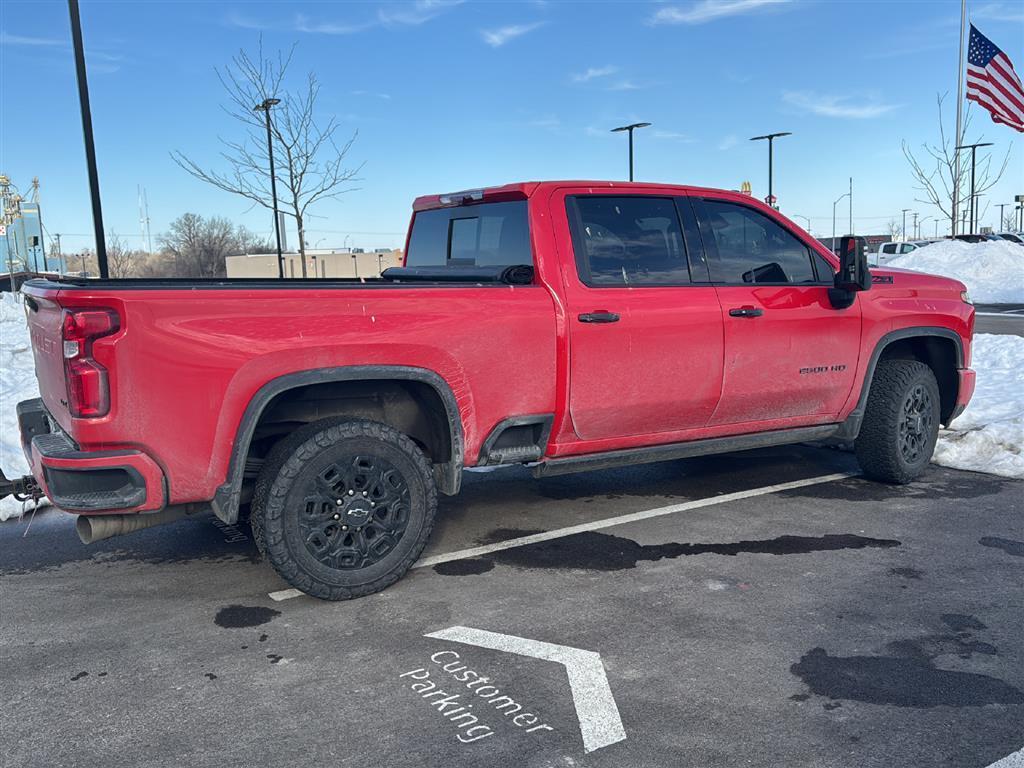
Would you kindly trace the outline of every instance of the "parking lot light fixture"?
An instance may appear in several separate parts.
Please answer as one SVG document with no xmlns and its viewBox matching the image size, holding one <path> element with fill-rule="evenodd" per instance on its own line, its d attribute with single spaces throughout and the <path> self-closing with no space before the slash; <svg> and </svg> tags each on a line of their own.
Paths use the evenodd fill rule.
<svg viewBox="0 0 1024 768">
<path fill-rule="evenodd" d="M 652 124 L 648 122 L 640 122 L 614 128 L 610 132 L 628 132 L 629 162 L 629 180 L 631 183 L 634 179 L 634 166 L 633 133 L 635 129 L 648 127 Z"/>
<path fill-rule="evenodd" d="M 993 142 L 982 142 L 966 145 L 958 145 L 955 150 L 967 149 L 971 150 L 970 202 L 970 233 L 974 234 L 977 227 L 977 219 L 976 214 L 977 208 L 975 188 L 976 149 L 981 147 L 993 146 Z"/>
<path fill-rule="evenodd" d="M 751 141 L 768 140 L 769 156 L 768 189 L 768 196 L 766 201 L 769 206 L 775 208 L 775 198 L 773 192 L 773 142 L 775 138 L 792 135 L 792 132 L 778 132 L 770 134 L 752 137 Z"/>
<path fill-rule="evenodd" d="M 254 106 L 254 111 L 264 111 L 265 117 L 272 199 L 273 215 L 274 220 L 279 278 L 284 276 L 280 226 L 276 188 L 276 178 L 273 151 L 271 115 L 271 108 L 280 103 L 280 99 L 274 98 L 267 98 L 262 102 Z M 304 278 L 307 270 L 303 259 L 302 272 Z"/>
<path fill-rule="evenodd" d="M 833 216 L 832 239 L 831 247 L 833 252 L 837 251 L 835 242 L 836 234 L 836 210 L 838 203 L 841 201 L 852 194 L 848 192 L 842 195 L 833 202 Z"/>
</svg>

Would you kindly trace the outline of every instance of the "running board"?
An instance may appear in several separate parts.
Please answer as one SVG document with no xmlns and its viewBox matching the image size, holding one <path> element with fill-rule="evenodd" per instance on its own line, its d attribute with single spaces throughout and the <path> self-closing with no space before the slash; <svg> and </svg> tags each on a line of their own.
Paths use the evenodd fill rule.
<svg viewBox="0 0 1024 768">
<path fill-rule="evenodd" d="M 537 478 L 693 457 L 826 439 L 834 435 L 839 430 L 840 424 L 823 425 L 716 438 L 566 457 L 546 460 L 533 466 L 533 476 Z"/>
</svg>

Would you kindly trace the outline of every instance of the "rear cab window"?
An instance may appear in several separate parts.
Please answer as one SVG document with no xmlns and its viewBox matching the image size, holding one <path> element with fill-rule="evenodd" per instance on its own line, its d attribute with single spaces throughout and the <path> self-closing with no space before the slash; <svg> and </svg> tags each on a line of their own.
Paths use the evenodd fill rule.
<svg viewBox="0 0 1024 768">
<path fill-rule="evenodd" d="M 418 211 L 414 216 L 406 261 L 407 267 L 502 267 L 524 265 L 533 266 L 526 200 L 512 201 L 459 206 Z"/>
<path fill-rule="evenodd" d="M 674 286 L 691 284 L 691 277 L 686 248 L 675 201 L 670 197 L 590 195 L 575 195 L 567 198 L 566 205 L 579 277 L 584 284 L 593 287 L 620 286 Z"/>
</svg>

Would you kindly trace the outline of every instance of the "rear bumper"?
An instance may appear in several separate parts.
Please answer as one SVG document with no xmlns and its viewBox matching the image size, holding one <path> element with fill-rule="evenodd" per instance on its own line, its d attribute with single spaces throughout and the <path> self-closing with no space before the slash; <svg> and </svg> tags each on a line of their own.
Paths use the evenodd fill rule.
<svg viewBox="0 0 1024 768">
<path fill-rule="evenodd" d="M 162 509 L 166 503 L 165 485 L 163 472 L 153 459 L 141 451 L 126 449 L 83 451 L 58 427 L 47 411 L 41 399 L 20 402 L 17 408 L 22 446 L 34 476 L 50 500 L 59 508 L 79 514 L 141 512 Z"/>
<path fill-rule="evenodd" d="M 976 372 L 971 369 L 967 368 L 965 369 L 958 369 L 958 392 L 956 404 L 950 417 L 947 423 L 951 422 L 961 414 L 969 403 L 974 393 L 976 384 Z"/>
</svg>

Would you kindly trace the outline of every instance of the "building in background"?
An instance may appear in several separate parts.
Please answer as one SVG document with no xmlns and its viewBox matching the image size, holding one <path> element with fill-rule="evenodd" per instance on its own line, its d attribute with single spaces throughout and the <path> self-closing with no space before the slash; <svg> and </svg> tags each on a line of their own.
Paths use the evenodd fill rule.
<svg viewBox="0 0 1024 768">
<path fill-rule="evenodd" d="M 333 278 L 376 278 L 387 268 L 402 265 L 402 251 L 384 248 L 368 251 L 358 248 L 340 248 L 336 249 L 306 249 L 307 277 L 324 279 Z M 278 278 L 277 257 L 275 253 L 230 256 L 226 258 L 226 273 L 228 278 Z M 302 278 L 302 265 L 299 253 L 284 253 L 283 257 L 285 278 Z"/>
</svg>

